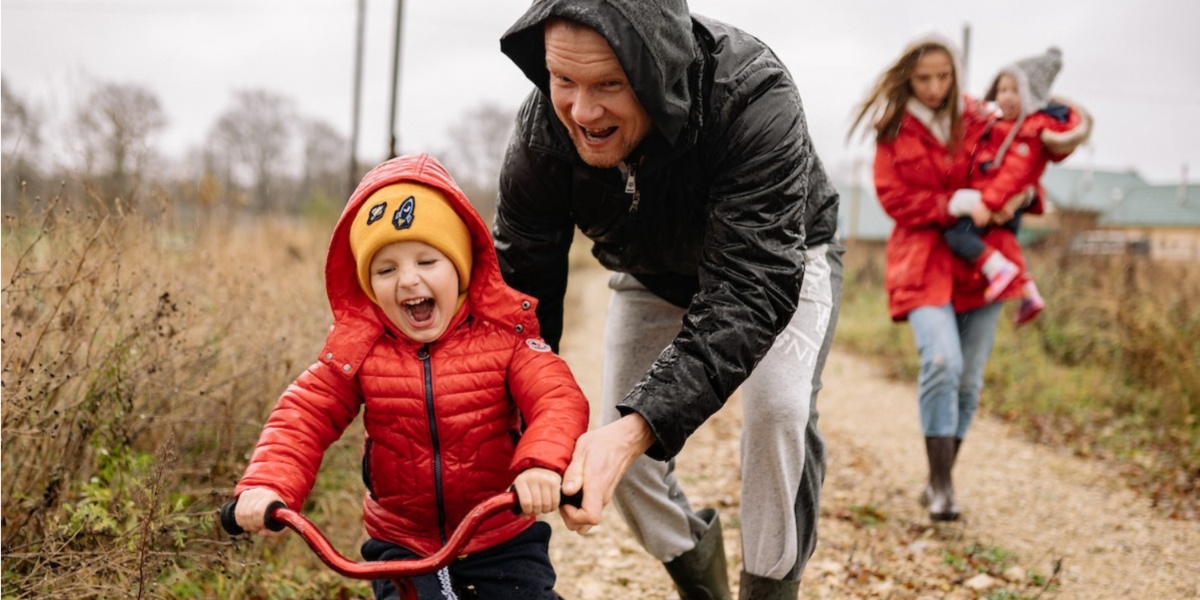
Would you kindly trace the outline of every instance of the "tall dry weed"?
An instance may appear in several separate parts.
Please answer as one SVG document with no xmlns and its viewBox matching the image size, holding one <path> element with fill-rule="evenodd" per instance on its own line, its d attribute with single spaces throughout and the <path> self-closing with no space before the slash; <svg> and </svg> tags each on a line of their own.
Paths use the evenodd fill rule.
<svg viewBox="0 0 1200 600">
<path fill-rule="evenodd" d="M 3 536 L 5 597 L 17 597 L 110 595 L 171 596 L 158 582 L 172 580 L 168 572 L 218 560 L 210 511 L 231 490 L 266 415 L 283 387 L 313 359 L 330 321 L 321 278 L 329 225 L 285 221 L 203 224 L 174 228 L 167 217 L 148 219 L 135 214 L 101 216 L 70 208 L 62 197 L 53 197 L 34 216 L 5 216 L 3 236 Z"/>
<path fill-rule="evenodd" d="M 1146 256 L 1095 256 L 1059 255 L 1054 270 L 1039 278 L 1051 308 L 1038 324 L 1046 354 L 1065 364 L 1089 365 L 1122 374 L 1124 382 L 1159 396 L 1162 402 L 1149 405 L 1132 401 L 1124 406 L 1114 407 L 1119 411 L 1148 410 L 1157 421 L 1195 424 L 1200 414 L 1200 322 L 1200 265 L 1152 260 Z"/>
</svg>

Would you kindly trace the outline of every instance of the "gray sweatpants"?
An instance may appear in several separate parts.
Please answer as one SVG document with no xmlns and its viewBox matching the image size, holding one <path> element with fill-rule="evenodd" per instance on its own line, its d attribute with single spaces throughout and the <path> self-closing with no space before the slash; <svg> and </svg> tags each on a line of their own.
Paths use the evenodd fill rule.
<svg viewBox="0 0 1200 600">
<path fill-rule="evenodd" d="M 819 496 L 825 469 L 824 442 L 817 428 L 816 396 L 821 386 L 820 377 L 835 329 L 842 285 L 842 247 L 834 243 L 811 248 L 805 253 L 806 269 L 798 308 L 791 321 L 741 389 L 744 422 L 741 449 L 742 478 L 740 512 L 744 571 L 773 579 L 799 579 L 816 543 Z M 603 420 L 606 424 L 620 417 L 615 407 L 678 334 L 685 311 L 655 296 L 628 274 L 616 273 L 609 280 L 613 293 L 607 317 L 602 388 Z M 656 558 L 666 563 L 692 549 L 707 525 L 695 514 L 674 475 L 674 460 L 663 462 L 642 456 L 634 461 L 617 490 L 613 501 L 637 540 Z"/>
</svg>

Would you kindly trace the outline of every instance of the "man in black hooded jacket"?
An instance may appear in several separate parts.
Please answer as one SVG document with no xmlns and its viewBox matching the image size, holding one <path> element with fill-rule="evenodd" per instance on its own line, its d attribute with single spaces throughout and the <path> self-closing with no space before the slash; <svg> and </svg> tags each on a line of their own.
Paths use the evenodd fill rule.
<svg viewBox="0 0 1200 600">
<path fill-rule="evenodd" d="M 543 336 L 557 351 L 568 271 L 568 253 L 576 226 L 594 242 L 592 253 L 611 272 L 613 295 L 607 318 L 602 400 L 605 425 L 580 438 L 563 484 L 564 492 L 585 491 L 583 509 L 563 508 L 564 522 L 581 534 L 597 523 L 611 498 L 642 545 L 665 565 L 683 598 L 730 598 L 719 520 L 714 509 L 693 510 L 673 475 L 674 460 L 687 438 L 741 386 L 743 402 L 741 529 L 744 567 L 740 577 L 740 598 L 796 598 L 803 569 L 815 546 L 819 493 L 824 474 L 824 445 L 816 426 L 815 402 L 840 303 L 842 250 L 836 240 L 837 196 L 811 144 L 797 87 L 783 64 L 763 42 L 727 24 L 691 14 L 684 0 L 539 0 L 501 37 L 501 48 L 536 86 L 521 108 L 503 166 L 494 232 L 503 274 L 511 285 L 536 297 Z"/>
</svg>

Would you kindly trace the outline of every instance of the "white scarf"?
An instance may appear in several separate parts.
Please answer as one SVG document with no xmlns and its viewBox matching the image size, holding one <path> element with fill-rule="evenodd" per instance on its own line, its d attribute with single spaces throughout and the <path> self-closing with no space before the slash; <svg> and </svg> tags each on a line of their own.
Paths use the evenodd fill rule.
<svg viewBox="0 0 1200 600">
<path fill-rule="evenodd" d="M 936 139 L 944 145 L 948 142 L 951 131 L 950 113 L 948 110 L 934 111 L 921 102 L 918 98 L 910 97 L 906 105 L 906 110 L 926 127 Z"/>
</svg>

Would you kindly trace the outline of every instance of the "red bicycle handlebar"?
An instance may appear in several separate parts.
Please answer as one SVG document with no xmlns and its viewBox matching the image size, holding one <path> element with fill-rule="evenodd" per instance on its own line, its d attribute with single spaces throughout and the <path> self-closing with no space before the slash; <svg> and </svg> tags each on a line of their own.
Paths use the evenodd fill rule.
<svg viewBox="0 0 1200 600">
<path fill-rule="evenodd" d="M 420 559 L 367 562 L 353 561 L 340 554 L 313 523 L 299 512 L 288 508 L 281 501 L 268 506 L 265 522 L 270 530 L 278 531 L 286 527 L 298 533 L 310 548 L 329 568 L 346 577 L 363 580 L 391 579 L 397 586 L 402 598 L 416 598 L 409 578 L 437 571 L 450 564 L 466 545 L 469 539 L 486 519 L 506 510 L 520 511 L 519 499 L 515 491 L 506 491 L 481 502 L 465 516 L 444 546 L 436 553 Z M 231 535 L 245 533 L 236 521 L 236 499 L 225 504 L 220 511 L 221 526 Z M 580 507 L 582 498 L 582 493 L 571 496 L 563 496 L 561 503 Z"/>
<path fill-rule="evenodd" d="M 407 578 L 436 571 L 448 565 L 458 555 L 484 520 L 506 510 L 511 510 L 517 505 L 516 492 L 504 492 L 486 500 L 478 505 L 465 517 L 446 543 L 438 552 L 422 559 L 360 563 L 346 558 L 334 549 L 330 543 L 311 521 L 296 511 L 285 508 L 277 508 L 272 516 L 300 535 L 319 558 L 333 570 L 347 577 L 366 580 Z"/>
</svg>

